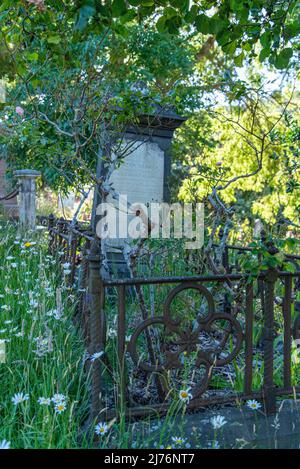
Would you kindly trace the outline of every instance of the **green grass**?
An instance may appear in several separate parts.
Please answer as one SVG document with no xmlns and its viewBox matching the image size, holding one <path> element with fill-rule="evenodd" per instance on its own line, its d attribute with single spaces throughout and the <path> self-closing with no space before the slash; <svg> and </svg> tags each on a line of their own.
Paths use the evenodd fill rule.
<svg viewBox="0 0 300 469">
<path fill-rule="evenodd" d="M 57 261 L 47 255 L 46 242 L 44 235 L 27 238 L 18 238 L 16 231 L 4 225 L 1 229 L 0 254 L 1 258 L 0 275 L 0 340 L 5 340 L 6 362 L 0 364 L 0 440 L 7 439 L 13 448 L 70 448 L 89 445 L 85 438 L 79 443 L 78 437 L 80 425 L 88 414 L 88 378 L 84 370 L 84 347 L 80 331 L 76 329 L 72 318 L 74 311 L 74 299 L 62 281 Z M 66 409 L 59 415 L 55 410 L 54 403 L 47 405 L 40 405 L 37 400 L 41 397 L 50 398 L 57 393 L 66 395 Z M 12 398 L 16 393 L 28 394 L 29 399 L 17 405 L 13 405 Z M 62 300 L 61 318 L 57 319 L 49 314 L 57 309 L 57 299 L 61 294 Z M 27 241 L 37 243 L 24 247 Z"/>
</svg>

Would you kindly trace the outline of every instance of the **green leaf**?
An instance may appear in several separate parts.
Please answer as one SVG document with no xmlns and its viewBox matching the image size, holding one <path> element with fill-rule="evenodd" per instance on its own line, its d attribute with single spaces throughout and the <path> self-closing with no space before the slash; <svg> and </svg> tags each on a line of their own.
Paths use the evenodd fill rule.
<svg viewBox="0 0 300 469">
<path fill-rule="evenodd" d="M 128 23 L 136 18 L 137 14 L 134 10 L 128 10 L 125 15 L 122 16 L 120 20 L 122 24 Z"/>
<path fill-rule="evenodd" d="M 243 63 L 245 56 L 243 52 L 239 54 L 239 55 L 234 58 L 234 62 L 237 67 L 242 67 L 243 65 Z"/>
<path fill-rule="evenodd" d="M 252 46 L 251 43 L 247 42 L 241 45 L 242 49 L 248 52 L 249 52 L 252 50 Z"/>
<path fill-rule="evenodd" d="M 58 35 L 54 35 L 56 36 L 50 36 L 47 38 L 47 42 L 50 44 L 56 44 L 56 45 L 60 43 L 61 41 L 61 37 Z"/>
<path fill-rule="evenodd" d="M 216 39 L 219 45 L 222 46 L 229 42 L 230 40 L 230 35 L 229 31 L 223 31 L 218 34 L 217 33 Z"/>
<path fill-rule="evenodd" d="M 293 49 L 291 48 L 286 48 L 281 51 L 280 55 L 286 59 L 290 60 L 289 59 L 293 56 Z"/>
<path fill-rule="evenodd" d="M 113 0 L 112 7 L 112 13 L 113 17 L 119 17 L 126 13 L 127 9 L 126 5 L 125 0 Z"/>
<path fill-rule="evenodd" d="M 89 19 L 95 14 L 96 10 L 92 5 L 85 5 L 81 7 L 79 11 L 78 18 L 75 25 L 75 29 L 79 30 L 83 30 L 85 28 L 87 24 Z"/>
<path fill-rule="evenodd" d="M 189 8 L 189 0 L 172 0 L 171 2 L 172 6 L 176 7 L 177 8 L 182 12 L 184 13 L 188 12 Z"/>
<path fill-rule="evenodd" d="M 177 12 L 174 8 L 170 7 L 166 7 L 164 10 L 164 16 L 167 18 L 171 18 L 177 16 Z"/>
<path fill-rule="evenodd" d="M 194 23 L 199 10 L 199 9 L 197 5 L 193 5 L 190 10 L 186 15 L 185 18 L 186 22 L 190 23 Z"/>
<path fill-rule="evenodd" d="M 264 62 L 265 59 L 270 56 L 271 52 L 271 49 L 267 47 L 262 49 L 259 55 L 259 60 L 261 63 Z"/>
<path fill-rule="evenodd" d="M 293 49 L 291 48 L 285 48 L 278 54 L 274 60 L 274 64 L 277 69 L 284 69 L 288 67 L 290 58 L 292 57 L 293 53 Z"/>
<path fill-rule="evenodd" d="M 37 61 L 39 57 L 39 56 L 37 52 L 33 52 L 31 53 L 27 53 L 26 56 L 29 61 Z"/>
<path fill-rule="evenodd" d="M 237 42 L 236 41 L 232 41 L 222 46 L 223 51 L 230 55 L 233 55 L 236 50 L 237 46 Z"/>
<path fill-rule="evenodd" d="M 167 28 L 166 27 L 166 20 L 167 18 L 163 16 L 159 18 L 156 24 L 156 26 L 157 30 L 161 33 L 165 32 Z"/>
<path fill-rule="evenodd" d="M 202 14 L 201 14 L 197 16 L 195 20 L 195 24 L 198 32 L 202 33 L 203 34 L 208 34 L 210 31 L 209 19 L 206 15 Z"/>
<path fill-rule="evenodd" d="M 288 40 L 297 36 L 300 34 L 300 22 L 295 22 L 285 26 L 284 33 L 285 38 Z"/>
<path fill-rule="evenodd" d="M 260 38 L 260 41 L 264 49 L 265 48 L 270 48 L 271 42 L 271 32 L 269 31 L 267 31 L 263 33 Z"/>
</svg>

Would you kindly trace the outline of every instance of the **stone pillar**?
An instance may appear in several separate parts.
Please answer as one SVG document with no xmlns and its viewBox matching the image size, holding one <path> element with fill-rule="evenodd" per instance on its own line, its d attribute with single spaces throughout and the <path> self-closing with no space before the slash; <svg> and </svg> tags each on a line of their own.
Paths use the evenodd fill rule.
<svg viewBox="0 0 300 469">
<path fill-rule="evenodd" d="M 18 170 L 14 172 L 14 176 L 18 178 L 20 186 L 19 191 L 19 215 L 21 227 L 24 229 L 34 230 L 36 226 L 36 178 L 42 174 L 40 172 L 33 170 Z"/>
</svg>

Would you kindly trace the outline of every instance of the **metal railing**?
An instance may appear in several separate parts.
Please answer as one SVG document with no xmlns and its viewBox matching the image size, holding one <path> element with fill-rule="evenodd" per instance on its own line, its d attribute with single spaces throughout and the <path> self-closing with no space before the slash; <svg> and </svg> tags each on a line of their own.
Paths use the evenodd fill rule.
<svg viewBox="0 0 300 469">
<path fill-rule="evenodd" d="M 292 365 L 293 341 L 300 342 L 300 315 L 299 306 L 300 276 L 299 256 L 286 255 L 295 262 L 297 271 L 291 272 L 270 268 L 255 276 L 250 273 L 232 273 L 229 260 L 225 275 L 213 275 L 119 279 L 103 280 L 100 275 L 101 258 L 100 253 L 100 241 L 86 225 L 78 224 L 74 226 L 70 222 L 50 216 L 42 221 L 49 229 L 49 251 L 53 254 L 62 250 L 61 261 L 71 263 L 70 285 L 77 281 L 77 289 L 80 295 L 79 312 L 83 319 L 89 355 L 94 358 L 89 363 L 92 379 L 91 418 L 96 418 L 100 415 L 109 418 L 121 411 L 128 416 L 143 416 L 155 412 L 166 412 L 181 388 L 189 388 L 187 408 L 194 409 L 216 404 L 235 402 L 245 399 L 262 398 L 267 415 L 276 412 L 276 397 L 282 395 L 297 394 L 300 390 L 300 383 L 295 382 Z M 149 312 L 146 318 L 135 293 L 140 289 L 149 303 L 151 299 L 146 290 L 154 287 L 158 290 L 153 315 L 151 307 L 145 309 Z M 239 294 L 225 306 L 224 297 L 228 297 L 228 285 Z M 114 338 L 108 335 L 113 317 L 117 318 Z M 227 246 L 228 250 L 252 250 L 248 248 Z M 78 261 L 76 252 L 79 248 L 82 253 Z M 137 391 L 141 388 L 147 395 L 140 395 Z M 261 383 L 258 379 L 257 368 L 261 375 Z"/>
</svg>

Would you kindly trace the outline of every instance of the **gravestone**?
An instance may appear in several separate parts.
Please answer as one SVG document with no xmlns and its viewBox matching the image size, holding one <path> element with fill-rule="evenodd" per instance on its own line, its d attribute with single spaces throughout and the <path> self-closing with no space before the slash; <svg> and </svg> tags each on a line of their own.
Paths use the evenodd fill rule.
<svg viewBox="0 0 300 469">
<path fill-rule="evenodd" d="M 115 170 L 110 178 L 110 182 L 115 190 L 118 194 L 126 195 L 129 204 L 136 203 L 144 203 L 146 206 L 152 202 L 166 202 L 170 201 L 169 181 L 171 166 L 171 145 L 174 132 L 186 119 L 180 116 L 173 111 L 164 111 L 159 109 L 154 115 L 141 116 L 139 120 L 139 125 L 135 127 L 129 127 L 125 133 L 124 144 L 132 144 L 129 155 L 125 158 L 120 167 Z M 116 239 L 107 241 L 109 247 L 108 252 L 108 258 L 111 270 L 116 271 L 120 277 L 128 274 L 122 250 L 126 244 L 127 239 L 120 236 Z M 111 198 L 107 200 L 118 208 L 118 203 Z"/>
</svg>

